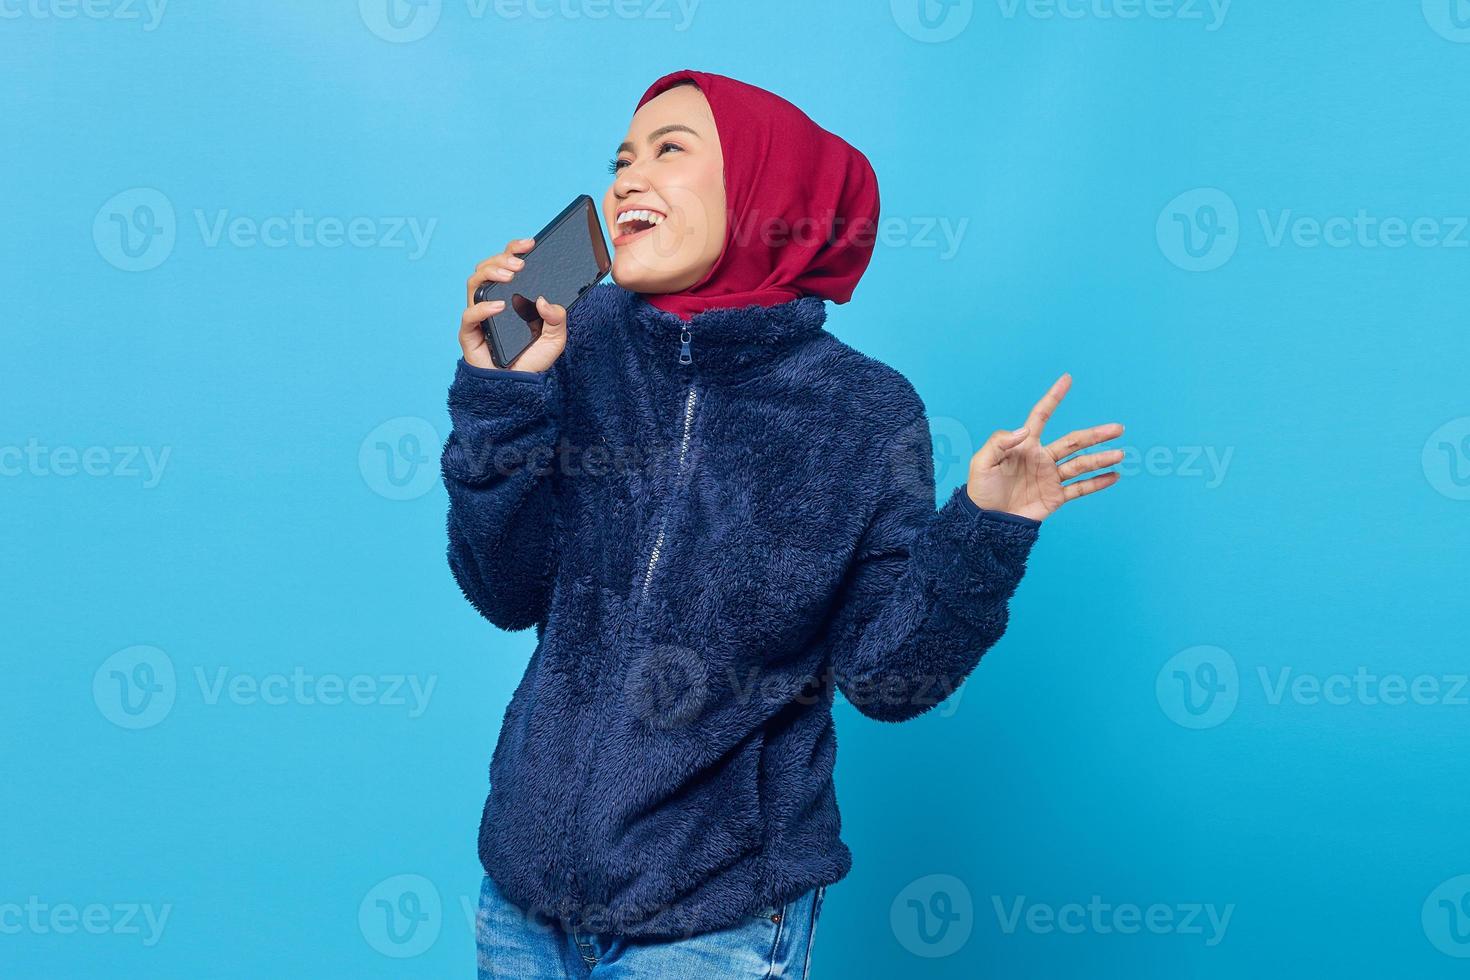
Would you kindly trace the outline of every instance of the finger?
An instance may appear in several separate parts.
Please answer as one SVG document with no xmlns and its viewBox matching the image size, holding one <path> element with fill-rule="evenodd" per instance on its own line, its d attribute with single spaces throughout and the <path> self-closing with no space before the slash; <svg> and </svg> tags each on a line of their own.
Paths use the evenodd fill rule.
<svg viewBox="0 0 1470 980">
<path fill-rule="evenodd" d="M 477 268 L 465 283 L 465 287 L 469 290 L 469 300 L 471 304 L 475 300 L 475 291 L 486 282 L 509 282 L 516 277 L 516 269 L 497 262 L 488 262 Z"/>
<path fill-rule="evenodd" d="M 483 321 L 504 310 L 506 304 L 502 301 L 495 300 L 470 305 L 462 314 L 461 329 L 478 328 L 482 325 Z"/>
<path fill-rule="evenodd" d="M 1120 478 L 1120 474 L 1115 471 L 1091 478 L 1063 485 L 1066 502 L 1103 490 L 1117 482 Z"/>
<path fill-rule="evenodd" d="M 1120 450 L 1111 450 L 1103 452 L 1078 456 L 1065 462 L 1058 467 L 1059 480 L 1068 480 L 1086 473 L 1119 463 L 1124 459 L 1124 453 Z"/>
<path fill-rule="evenodd" d="M 1124 425 L 1117 423 L 1109 423 L 1083 429 L 1075 430 L 1046 446 L 1048 452 L 1054 460 L 1060 461 L 1073 453 L 1096 445 L 1109 439 L 1115 438 L 1123 433 Z"/>
<path fill-rule="evenodd" d="M 482 346 L 486 341 L 483 328 L 483 321 L 504 310 L 504 303 L 498 300 L 472 305 L 464 311 L 458 336 L 462 349 L 468 352 Z"/>
<path fill-rule="evenodd" d="M 519 262 L 515 257 L 502 255 L 487 259 L 479 265 L 467 280 L 467 303 L 475 303 L 475 294 L 482 284 L 489 282 L 509 283 L 519 269 L 510 264 L 511 260 Z"/>
<path fill-rule="evenodd" d="M 524 267 L 524 261 L 515 255 L 501 254 L 487 259 L 480 263 L 474 271 L 471 278 L 478 279 L 482 281 L 487 278 L 497 278 L 503 281 L 508 281 L 514 274 Z"/>
<path fill-rule="evenodd" d="M 486 281 L 510 282 L 516 273 L 524 268 L 525 262 L 516 252 L 529 252 L 534 244 L 534 239 L 525 238 L 512 240 L 507 245 L 505 250 L 480 262 L 467 280 L 467 302 L 473 303 L 475 291 Z"/>
<path fill-rule="evenodd" d="M 1064 373 L 1032 409 L 1026 424 L 1039 438 L 1051 416 L 1070 388 L 1072 380 L 1070 373 Z"/>
<path fill-rule="evenodd" d="M 509 246 L 505 251 L 492 256 L 479 263 L 476 268 L 477 272 L 483 269 L 494 267 L 499 267 L 518 270 L 524 267 L 526 261 Z M 519 242 L 530 242 L 530 239 L 524 239 Z M 513 247 L 517 242 L 511 242 Z"/>
</svg>

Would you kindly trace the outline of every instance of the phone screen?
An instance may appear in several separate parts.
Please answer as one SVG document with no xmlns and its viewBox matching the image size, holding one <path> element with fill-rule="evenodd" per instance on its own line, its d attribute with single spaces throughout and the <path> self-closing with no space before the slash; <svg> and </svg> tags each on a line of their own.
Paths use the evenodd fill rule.
<svg viewBox="0 0 1470 980">
<path fill-rule="evenodd" d="M 595 202 L 583 194 L 536 236 L 532 251 L 522 254 L 526 264 L 510 283 L 485 283 L 477 290 L 476 301 L 505 300 L 507 309 L 484 323 L 494 362 L 501 367 L 508 367 L 539 335 L 542 324 L 534 302 L 539 295 L 570 310 L 578 299 L 609 272 L 611 264 Z"/>
</svg>

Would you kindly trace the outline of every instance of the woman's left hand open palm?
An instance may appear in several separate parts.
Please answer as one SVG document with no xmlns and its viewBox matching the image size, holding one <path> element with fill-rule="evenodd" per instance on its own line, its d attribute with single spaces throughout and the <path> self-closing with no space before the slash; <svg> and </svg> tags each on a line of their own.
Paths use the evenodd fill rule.
<svg viewBox="0 0 1470 980">
<path fill-rule="evenodd" d="M 1071 374 L 1064 374 L 1032 409 L 1025 424 L 1015 431 L 996 431 L 971 460 L 967 490 L 971 500 L 980 507 L 1015 514 L 1041 521 L 1068 502 L 1112 486 L 1121 476 L 1115 471 L 1070 483 L 1064 482 L 1119 462 L 1125 457 L 1120 449 L 1076 456 L 1071 455 L 1122 434 L 1122 424 L 1110 423 L 1073 431 L 1048 444 L 1041 442 L 1047 422 L 1072 385 Z"/>
</svg>

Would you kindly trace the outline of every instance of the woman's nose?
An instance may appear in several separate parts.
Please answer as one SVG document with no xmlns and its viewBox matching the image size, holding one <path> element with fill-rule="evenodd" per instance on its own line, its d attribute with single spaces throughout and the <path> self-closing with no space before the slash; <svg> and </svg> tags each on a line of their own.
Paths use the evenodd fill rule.
<svg viewBox="0 0 1470 980">
<path fill-rule="evenodd" d="M 614 182 L 613 189 L 615 196 L 622 198 L 634 193 L 648 190 L 647 181 L 639 175 L 636 165 L 631 164 L 620 169 L 617 177 Z"/>
</svg>

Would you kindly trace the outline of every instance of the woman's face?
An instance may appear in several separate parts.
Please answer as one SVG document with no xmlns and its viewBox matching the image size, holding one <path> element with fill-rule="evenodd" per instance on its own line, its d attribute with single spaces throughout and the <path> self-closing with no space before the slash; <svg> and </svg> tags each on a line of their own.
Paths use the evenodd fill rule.
<svg viewBox="0 0 1470 980">
<path fill-rule="evenodd" d="M 703 279 L 722 253 L 727 227 L 722 152 L 711 110 L 703 93 L 693 85 L 678 85 L 651 100 L 634 115 L 626 137 L 613 163 L 615 178 L 603 201 L 604 217 L 614 242 L 613 279 L 622 287 L 640 293 L 668 293 L 681 291 Z"/>
</svg>

